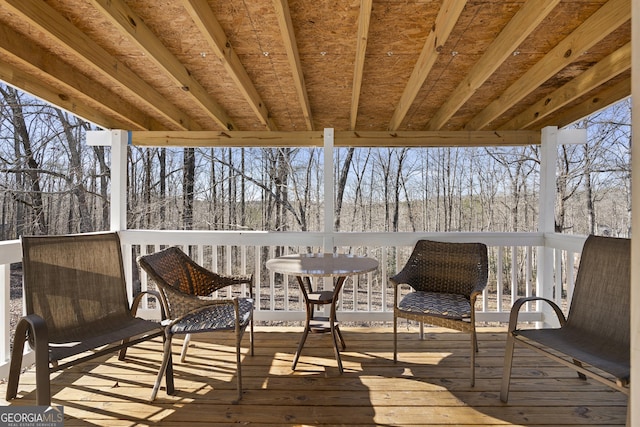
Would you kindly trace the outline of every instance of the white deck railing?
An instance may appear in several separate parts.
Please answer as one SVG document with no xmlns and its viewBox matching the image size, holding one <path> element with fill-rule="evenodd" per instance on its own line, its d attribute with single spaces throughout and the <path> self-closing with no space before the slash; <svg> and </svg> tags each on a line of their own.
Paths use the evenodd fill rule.
<svg viewBox="0 0 640 427">
<path fill-rule="evenodd" d="M 146 275 L 135 267 L 135 256 L 150 253 L 169 245 L 180 245 L 206 267 L 228 274 L 253 274 L 257 301 L 255 316 L 256 321 L 292 321 L 305 319 L 297 283 L 293 277 L 284 277 L 270 273 L 264 267 L 267 260 L 280 254 L 325 250 L 373 257 L 379 260 L 378 271 L 348 279 L 345 283 L 339 309 L 340 321 L 352 322 L 391 321 L 393 317 L 393 290 L 386 280 L 404 265 L 416 241 L 423 238 L 447 241 L 471 241 L 485 243 L 489 248 L 489 284 L 484 293 L 478 317 L 479 322 L 507 322 L 510 307 L 517 298 L 534 294 L 548 296 L 566 307 L 571 296 L 578 257 L 586 237 L 555 234 L 529 233 L 346 233 L 248 232 L 127 230 L 120 233 L 123 246 L 127 279 L 130 295 L 138 287 L 145 290 L 147 286 Z M 10 264 L 21 261 L 21 249 L 19 241 L 0 242 L 0 286 L 3 290 L 0 305 L 0 379 L 6 376 L 10 344 Z M 553 249 L 552 277 L 554 281 L 553 286 L 541 287 L 536 286 L 536 277 L 544 277 L 544 272 L 534 270 L 534 266 L 540 268 L 538 249 Z M 532 303 L 525 315 L 528 321 L 543 321 L 544 314 Z M 140 313 L 149 317 L 158 316 L 152 301 L 146 304 Z"/>
</svg>

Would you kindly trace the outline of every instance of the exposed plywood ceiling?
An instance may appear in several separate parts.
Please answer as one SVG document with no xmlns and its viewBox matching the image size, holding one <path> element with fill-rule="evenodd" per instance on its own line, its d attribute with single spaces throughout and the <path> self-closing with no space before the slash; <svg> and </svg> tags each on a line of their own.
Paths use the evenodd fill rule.
<svg viewBox="0 0 640 427">
<path fill-rule="evenodd" d="M 0 0 L 0 79 L 107 128 L 164 131 L 316 131 L 328 127 L 344 132 L 488 131 L 537 130 L 546 125 L 563 126 L 630 94 L 631 0 L 488 0 L 484 1 L 374 0 L 264 0 L 260 1 L 148 0 Z"/>
</svg>

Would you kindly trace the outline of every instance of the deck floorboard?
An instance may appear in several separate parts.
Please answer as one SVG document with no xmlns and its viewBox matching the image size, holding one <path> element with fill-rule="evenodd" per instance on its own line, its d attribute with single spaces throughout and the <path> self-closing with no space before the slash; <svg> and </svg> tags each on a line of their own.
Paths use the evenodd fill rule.
<svg viewBox="0 0 640 427">
<path fill-rule="evenodd" d="M 328 335 L 310 335 L 295 372 L 289 369 L 302 329 L 294 327 L 257 327 L 254 357 L 248 356 L 248 333 L 243 342 L 243 374 L 244 396 L 240 404 L 234 404 L 236 381 L 235 359 L 232 335 L 224 333 L 194 336 L 185 364 L 179 362 L 180 340 L 175 340 L 174 353 L 176 396 L 167 396 L 163 387 L 154 403 L 148 401 L 161 357 L 161 341 L 144 343 L 129 350 L 126 361 L 118 361 L 116 355 L 104 357 L 57 373 L 52 380 L 53 405 L 64 405 L 65 426 L 138 426 L 225 425 L 284 426 L 288 425 L 401 426 L 612 426 L 625 424 L 627 396 L 594 381 L 583 381 L 571 370 L 525 349 L 516 349 L 509 404 L 503 404 L 499 399 L 505 336 L 504 328 L 480 328 L 475 387 L 469 387 L 468 335 L 438 328 L 428 328 L 424 341 L 419 340 L 416 328 L 402 328 L 399 338 L 399 362 L 393 364 L 392 328 L 342 328 L 348 347 L 342 354 L 345 373 L 339 376 Z M 31 369 L 20 377 L 19 398 L 10 402 L 0 401 L 4 405 L 35 405 L 35 372 Z M 0 384 L 0 394 L 4 397 L 6 384 Z"/>
</svg>

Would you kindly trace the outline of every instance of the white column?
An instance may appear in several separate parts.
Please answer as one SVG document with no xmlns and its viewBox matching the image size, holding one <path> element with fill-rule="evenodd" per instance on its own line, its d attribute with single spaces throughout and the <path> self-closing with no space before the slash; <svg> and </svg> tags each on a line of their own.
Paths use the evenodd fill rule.
<svg viewBox="0 0 640 427">
<path fill-rule="evenodd" d="M 324 131 L 324 236 L 324 252 L 333 252 L 334 242 L 333 236 L 334 230 L 334 199 L 335 201 L 334 192 L 334 128 L 325 128 Z"/>
<path fill-rule="evenodd" d="M 334 128 L 325 128 L 324 133 L 324 224 L 323 252 L 332 254 L 334 246 L 334 240 L 333 236 L 334 228 L 334 149 Z M 332 278 L 326 277 L 323 282 L 323 288 L 329 290 L 333 289 L 334 284 Z M 325 305 L 323 315 L 329 317 L 329 305 Z"/>
<path fill-rule="evenodd" d="M 126 198 L 127 192 L 127 156 L 128 132 L 123 130 L 111 130 L 111 199 L 110 222 L 110 230 L 115 231 L 126 230 L 127 226 L 127 220 L 126 216 L 127 210 Z"/>
<path fill-rule="evenodd" d="M 632 260 L 637 260 L 631 263 L 631 376 L 631 392 L 629 400 L 630 421 L 628 426 L 640 426 L 640 264 L 636 261 L 640 258 L 640 240 L 639 236 L 640 228 L 640 193 L 634 190 L 640 189 L 640 113 L 640 63 L 640 2 L 633 0 L 632 5 L 632 82 L 632 182 L 632 225 L 633 235 L 631 244 Z"/>
<path fill-rule="evenodd" d="M 546 127 L 542 129 L 541 142 L 541 151 L 539 207 L 538 231 L 544 233 L 553 233 L 555 229 L 556 170 L 557 161 L 558 133 L 557 127 Z M 536 295 L 545 297 L 553 300 L 554 281 L 553 277 L 554 255 L 553 249 L 545 247 L 538 248 L 538 270 L 536 288 Z M 543 309 L 543 326 L 555 326 L 558 322 L 548 323 L 556 317 L 546 303 L 543 305 L 539 303 L 538 307 Z"/>
</svg>

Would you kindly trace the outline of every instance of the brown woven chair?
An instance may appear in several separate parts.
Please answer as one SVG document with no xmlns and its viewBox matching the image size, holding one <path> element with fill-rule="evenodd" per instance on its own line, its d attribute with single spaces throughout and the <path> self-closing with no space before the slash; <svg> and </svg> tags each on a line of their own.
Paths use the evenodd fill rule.
<svg viewBox="0 0 640 427">
<path fill-rule="evenodd" d="M 475 354 L 478 350 L 475 325 L 475 301 L 486 286 L 488 277 L 487 250 L 486 245 L 479 243 L 455 243 L 420 240 L 415 246 L 409 259 L 401 271 L 390 279 L 394 286 L 394 362 L 397 361 L 398 346 L 397 339 L 397 328 L 398 318 L 404 318 L 420 322 L 420 338 L 423 339 L 423 327 L 424 323 L 470 333 L 471 337 L 471 386 L 475 384 Z M 407 284 L 415 291 L 407 294 L 399 301 L 401 286 Z"/>
<path fill-rule="evenodd" d="M 584 244 L 569 311 L 566 319 L 560 307 L 551 300 L 539 297 L 528 297 L 517 300 L 511 310 L 504 362 L 503 380 L 501 390 L 501 400 L 507 403 L 508 397 L 514 348 L 516 343 L 534 350 L 577 371 L 583 380 L 588 376 L 629 395 L 630 365 L 630 272 L 631 256 L 629 239 L 589 236 Z M 543 301 L 554 309 L 560 324 L 560 328 L 518 329 L 518 316 L 520 308 L 525 304 L 533 301 Z"/>
<path fill-rule="evenodd" d="M 77 235 L 22 237 L 24 295 L 27 315 L 19 320 L 16 328 L 6 395 L 7 400 L 16 398 L 25 340 L 35 350 L 36 386 L 36 405 L 51 405 L 50 374 L 63 369 L 120 349 L 120 360 L 124 359 L 127 347 L 146 340 L 163 336 L 163 329 L 160 323 L 134 317 L 142 293 L 137 295 L 130 309 L 127 297 L 120 240 L 117 233 L 93 233 Z M 167 392 L 173 393 L 172 366 L 166 370 Z"/>
<path fill-rule="evenodd" d="M 165 342 L 163 363 L 153 390 L 151 400 L 155 399 L 161 380 L 164 367 L 170 364 L 172 339 L 175 334 L 188 336 L 193 333 L 210 332 L 224 330 L 235 330 L 236 345 L 238 401 L 242 398 L 241 349 L 241 341 L 245 329 L 250 325 L 250 354 L 254 355 L 253 336 L 253 279 L 251 275 L 235 276 L 226 276 L 215 273 L 199 265 L 177 247 L 170 247 L 155 253 L 139 257 L 137 262 L 159 288 L 163 310 L 166 317 L 165 326 Z M 249 298 L 238 298 L 220 299 L 211 297 L 214 292 L 228 286 L 248 284 Z M 186 341 L 182 357 L 186 354 Z"/>
</svg>

